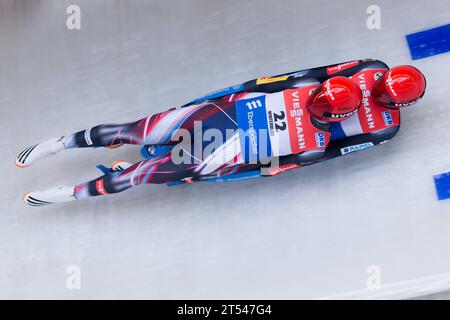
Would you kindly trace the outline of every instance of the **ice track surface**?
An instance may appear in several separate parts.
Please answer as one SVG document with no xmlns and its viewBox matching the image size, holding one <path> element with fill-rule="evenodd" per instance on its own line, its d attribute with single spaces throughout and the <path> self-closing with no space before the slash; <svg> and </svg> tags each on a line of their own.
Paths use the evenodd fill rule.
<svg viewBox="0 0 450 320">
<path fill-rule="evenodd" d="M 412 62 L 403 36 L 409 33 L 449 23 L 450 11 L 449 1 L 378 1 L 381 11 L 381 30 L 368 30 L 366 9 L 374 1 L 234 1 L 191 0 L 187 1 L 5 1 L 0 2 L 0 132 L 2 149 L 0 200 L 0 298 L 268 298 L 366 297 L 367 266 L 380 266 L 382 284 L 405 283 L 450 272 L 450 201 L 436 201 L 432 175 L 450 170 L 449 90 L 450 53 Z M 143 186 L 118 195 L 35 209 L 22 204 L 21 196 L 27 191 L 83 181 L 100 175 L 94 165 L 121 159 L 135 161 L 139 159 L 138 148 L 82 150 L 69 151 L 24 170 L 15 169 L 13 161 L 18 151 L 31 144 L 101 123 L 129 121 L 182 104 L 207 92 L 261 76 L 341 62 L 365 57 L 379 58 L 391 65 L 412 64 L 423 70 L 428 80 L 428 90 L 421 104 L 403 111 L 401 132 L 388 144 L 271 178 L 231 183 L 197 184 L 169 188 L 165 186 Z M 70 31 L 65 26 L 66 6 L 77 3 L 81 8 L 81 30 Z M 81 290 L 68 290 L 66 270 L 71 264 L 81 267 Z"/>
</svg>

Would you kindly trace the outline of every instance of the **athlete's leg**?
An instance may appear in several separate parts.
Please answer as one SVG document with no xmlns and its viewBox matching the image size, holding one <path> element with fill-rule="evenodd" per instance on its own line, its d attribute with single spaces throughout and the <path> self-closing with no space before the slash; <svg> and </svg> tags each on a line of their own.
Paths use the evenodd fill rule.
<svg viewBox="0 0 450 320">
<path fill-rule="evenodd" d="M 65 148 L 64 142 L 73 143 L 72 147 L 104 146 L 119 143 L 172 143 L 171 137 L 179 128 L 191 135 L 191 149 L 184 144 L 174 147 L 173 154 L 181 157 L 176 161 L 172 161 L 172 152 L 158 158 L 137 163 L 123 171 L 110 173 L 86 183 L 71 187 L 55 188 L 43 191 L 33 192 L 26 195 L 25 200 L 31 205 L 40 205 L 58 202 L 66 202 L 80 198 L 120 192 L 137 185 L 145 183 L 159 183 L 174 182 L 184 180 L 195 180 L 199 177 L 213 175 L 215 171 L 220 171 L 230 160 L 233 165 L 238 164 L 239 154 L 226 152 L 223 157 L 212 154 L 205 158 L 196 156 L 194 140 L 197 134 L 196 123 L 200 121 L 200 129 L 214 129 L 220 133 L 230 129 L 236 130 L 236 121 L 233 103 L 221 104 L 208 103 L 181 109 L 171 110 L 156 117 L 152 116 L 125 126 L 105 125 L 76 133 L 69 139 L 56 139 L 47 143 L 53 146 L 57 144 L 58 148 L 49 147 L 51 154 Z M 215 143 L 222 140 L 227 147 L 231 143 L 238 143 L 237 139 L 228 141 L 226 133 L 219 138 L 215 135 L 210 135 Z M 20 157 L 26 159 L 33 155 L 34 150 L 40 148 L 41 144 L 26 150 Z M 200 141 L 201 150 L 210 146 L 209 140 L 203 144 L 203 136 Z M 89 137 L 92 143 L 86 143 L 85 135 Z M 127 130 L 128 134 L 122 136 L 122 130 Z M 116 135 L 109 134 L 109 130 L 114 131 Z M 143 126 L 147 129 L 136 129 Z M 186 136 L 182 135 L 183 143 Z M 142 140 L 137 139 L 142 134 Z M 30 157 L 35 160 L 40 157 Z M 129 137 L 138 137 L 133 140 Z M 201 168 L 196 169 L 201 163 Z M 138 132 L 137 136 L 133 135 Z"/>
<path fill-rule="evenodd" d="M 71 187 L 60 187 L 52 188 L 47 190 L 28 193 L 24 198 L 25 202 L 34 206 L 67 202 L 88 197 L 118 193 L 135 186 L 147 183 L 159 184 L 174 181 L 178 181 L 189 178 L 193 178 L 195 174 L 193 170 L 197 166 L 193 164 L 173 164 L 170 153 L 166 155 L 153 160 L 145 160 L 134 164 L 122 171 L 108 173 L 94 180 Z"/>
<path fill-rule="evenodd" d="M 190 107 L 179 109 L 172 109 L 162 113 L 155 114 L 137 121 L 123 124 L 104 124 L 96 126 L 92 128 L 80 131 L 65 137 L 51 139 L 23 150 L 16 159 L 16 165 L 20 167 L 26 167 L 38 160 L 60 152 L 64 149 L 90 147 L 109 147 L 122 144 L 170 144 L 172 135 L 182 125 L 189 129 L 197 116 L 194 114 L 206 105 L 195 105 Z"/>
<path fill-rule="evenodd" d="M 157 184 L 165 183 L 171 181 L 178 181 L 184 178 L 192 177 L 193 173 L 191 169 L 193 165 L 174 165 L 169 154 L 168 155 L 154 160 L 146 160 L 136 163 L 124 171 L 109 173 L 91 181 L 77 185 L 74 190 L 74 195 L 76 199 L 82 199 L 88 197 L 111 194 L 121 192 L 135 186 L 148 183 Z"/>
<path fill-rule="evenodd" d="M 123 124 L 106 124 L 98 125 L 92 128 L 83 130 L 70 135 L 64 138 L 63 141 L 66 148 L 101 147 L 106 147 L 123 144 L 133 144 L 137 145 L 152 144 L 170 144 L 173 132 L 181 126 L 186 121 L 190 118 L 192 114 L 199 110 L 202 107 L 197 105 L 186 108 L 169 110 L 165 112 L 155 114 L 137 121 Z"/>
<path fill-rule="evenodd" d="M 70 187 L 62 187 L 52 188 L 47 190 L 28 193 L 24 198 L 27 203 L 34 206 L 46 205 L 46 204 L 67 202 L 88 197 L 118 193 L 135 186 L 148 183 L 159 184 L 170 182 L 185 181 L 194 181 L 234 174 L 259 168 L 259 164 L 243 164 L 238 161 L 239 148 L 236 148 L 226 143 L 223 148 L 219 148 L 214 152 L 206 160 L 200 161 L 188 150 L 181 148 L 180 151 L 183 155 L 175 161 L 173 157 L 181 155 L 179 154 L 170 152 L 155 159 L 145 160 L 131 165 L 123 161 L 115 162 L 112 166 L 113 171 L 93 180 Z M 234 149 L 237 153 L 232 153 Z"/>
</svg>

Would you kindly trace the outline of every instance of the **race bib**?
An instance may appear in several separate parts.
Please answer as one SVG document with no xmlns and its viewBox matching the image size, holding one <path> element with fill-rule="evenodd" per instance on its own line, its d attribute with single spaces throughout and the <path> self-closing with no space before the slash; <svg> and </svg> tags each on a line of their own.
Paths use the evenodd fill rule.
<svg viewBox="0 0 450 320">
<path fill-rule="evenodd" d="M 303 88 L 287 90 L 280 92 L 243 100 L 236 101 L 236 109 L 242 153 L 242 159 L 247 162 L 264 159 L 264 158 L 281 156 L 299 153 L 313 149 L 325 148 L 328 143 L 330 134 L 315 128 L 310 119 L 310 115 L 305 106 L 310 91 L 315 86 Z"/>
<path fill-rule="evenodd" d="M 271 156 L 272 154 L 270 141 L 268 131 L 266 111 L 266 96 L 261 96 L 249 99 L 241 100 L 236 101 L 236 112 L 238 123 L 239 134 L 242 153 L 242 159 L 246 162 L 251 162 L 263 159 Z"/>
</svg>

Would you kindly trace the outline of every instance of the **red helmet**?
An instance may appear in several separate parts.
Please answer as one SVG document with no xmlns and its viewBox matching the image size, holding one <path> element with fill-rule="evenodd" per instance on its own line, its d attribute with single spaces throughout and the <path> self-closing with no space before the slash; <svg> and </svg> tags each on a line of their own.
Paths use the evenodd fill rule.
<svg viewBox="0 0 450 320">
<path fill-rule="evenodd" d="M 426 84 L 426 80 L 424 76 L 417 68 L 406 65 L 395 67 L 385 72 L 381 78 L 375 83 L 371 96 L 382 105 L 390 107 L 401 107 L 410 105 L 415 103 L 422 98 L 425 92 Z"/>
<path fill-rule="evenodd" d="M 312 116 L 319 121 L 324 122 L 338 122 L 348 118 L 356 112 L 361 102 L 362 96 L 360 88 L 349 78 L 341 76 L 337 76 L 329 79 L 322 83 L 321 86 L 311 93 L 307 103 L 307 107 Z"/>
</svg>

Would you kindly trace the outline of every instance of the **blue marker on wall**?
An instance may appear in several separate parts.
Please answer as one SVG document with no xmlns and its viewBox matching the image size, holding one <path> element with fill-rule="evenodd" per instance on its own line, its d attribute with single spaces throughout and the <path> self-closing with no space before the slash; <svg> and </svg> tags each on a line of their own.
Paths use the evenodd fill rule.
<svg viewBox="0 0 450 320">
<path fill-rule="evenodd" d="M 442 26 L 407 35 L 406 38 L 410 51 L 412 59 L 415 60 L 424 58 L 436 55 L 445 53 L 450 51 L 450 24 Z"/>
<path fill-rule="evenodd" d="M 437 194 L 438 200 L 442 200 L 449 199 L 450 197 L 450 172 L 446 172 L 448 173 L 439 174 L 434 176 L 434 180 Z"/>
</svg>

